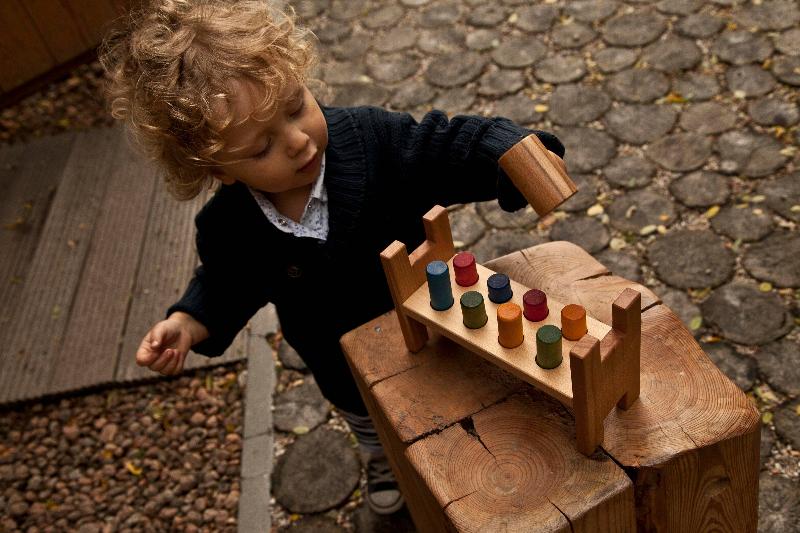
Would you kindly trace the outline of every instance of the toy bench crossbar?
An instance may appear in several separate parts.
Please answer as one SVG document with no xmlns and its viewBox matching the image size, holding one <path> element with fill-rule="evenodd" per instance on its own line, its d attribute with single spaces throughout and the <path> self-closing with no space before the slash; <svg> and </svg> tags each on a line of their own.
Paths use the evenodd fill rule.
<svg viewBox="0 0 800 533">
<path fill-rule="evenodd" d="M 603 420 L 616 405 L 625 410 L 639 397 L 641 326 L 641 294 L 626 288 L 612 305 L 612 327 L 587 316 L 588 333 L 577 341 L 563 339 L 562 352 L 570 362 L 549 370 L 539 367 L 534 360 L 536 352 L 536 330 L 549 323 L 560 328 L 562 303 L 548 298 L 549 315 L 542 321 L 525 323 L 523 344 L 515 348 L 506 348 L 499 344 L 496 317 L 497 305 L 485 298 L 488 323 L 480 329 L 470 329 L 463 324 L 458 304 L 445 311 L 436 311 L 431 306 L 425 271 L 427 263 L 437 260 L 446 262 L 453 273 L 452 259 L 455 253 L 447 212 L 442 206 L 435 206 L 423 218 L 427 240 L 409 255 L 403 242 L 395 241 L 382 252 L 381 258 L 406 345 L 411 352 L 419 352 L 428 340 L 427 326 L 548 394 L 573 411 L 576 425 L 577 449 L 588 456 L 603 442 Z M 477 264 L 481 285 L 495 272 Z M 529 289 L 511 280 L 513 294 L 519 298 Z M 452 284 L 455 301 L 466 291 L 477 289 Z"/>
</svg>

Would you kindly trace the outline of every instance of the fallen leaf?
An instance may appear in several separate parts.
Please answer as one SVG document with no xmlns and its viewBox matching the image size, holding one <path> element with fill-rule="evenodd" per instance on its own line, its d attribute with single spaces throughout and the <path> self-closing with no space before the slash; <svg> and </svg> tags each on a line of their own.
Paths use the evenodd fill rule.
<svg viewBox="0 0 800 533">
<path fill-rule="evenodd" d="M 669 103 L 684 103 L 688 100 L 677 92 L 671 92 L 665 97 L 665 101 Z"/>
<path fill-rule="evenodd" d="M 634 213 L 637 209 L 637 208 L 634 204 L 627 209 L 625 213 L 625 217 L 626 219 L 630 219 Z"/>
<path fill-rule="evenodd" d="M 753 203 L 759 203 L 765 201 L 766 197 L 763 195 L 756 195 L 750 198 Z"/>
<path fill-rule="evenodd" d="M 293 427 L 292 432 L 298 435 L 308 434 L 307 433 L 311 430 L 306 426 L 295 426 L 297 427 Z"/>
<path fill-rule="evenodd" d="M 135 476 L 141 476 L 142 472 L 142 468 L 135 466 L 132 462 L 128 461 L 125 464 L 126 469 L 132 474 Z"/>
<path fill-rule="evenodd" d="M 692 331 L 695 331 L 699 329 L 702 325 L 702 320 L 703 322 L 702 316 L 697 315 L 697 316 L 692 317 L 690 321 L 689 326 Z"/>
<path fill-rule="evenodd" d="M 759 290 L 762 292 L 769 292 L 771 291 L 773 287 L 771 283 L 767 282 L 763 282 L 759 284 Z"/>
<path fill-rule="evenodd" d="M 720 210 L 720 206 L 719 205 L 715 205 L 711 207 L 704 213 L 704 216 L 708 219 L 712 218 L 718 214 Z"/>
<path fill-rule="evenodd" d="M 538 113 L 544 113 L 548 111 L 549 110 L 549 106 L 545 104 L 538 104 L 534 106 L 534 110 Z"/>
<path fill-rule="evenodd" d="M 657 231 L 657 227 L 658 226 L 650 224 L 652 225 L 647 225 L 641 228 L 639 232 L 640 235 L 645 236 Z"/>
<path fill-rule="evenodd" d="M 764 412 L 762 415 L 762 422 L 765 424 L 769 424 L 773 419 L 773 413 L 769 412 Z"/>
<path fill-rule="evenodd" d="M 590 216 L 596 216 L 601 214 L 605 211 L 604 210 L 603 206 L 600 204 L 595 204 L 593 205 L 587 209 L 587 215 Z"/>
</svg>

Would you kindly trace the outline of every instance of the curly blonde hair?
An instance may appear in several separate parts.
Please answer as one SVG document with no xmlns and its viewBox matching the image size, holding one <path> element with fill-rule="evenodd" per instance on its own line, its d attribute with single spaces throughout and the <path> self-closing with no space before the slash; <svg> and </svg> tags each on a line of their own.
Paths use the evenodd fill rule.
<svg viewBox="0 0 800 533">
<path fill-rule="evenodd" d="M 100 60 L 108 76 L 106 95 L 114 118 L 125 121 L 131 133 L 144 152 L 165 167 L 167 185 L 172 195 L 181 200 L 191 199 L 214 183 L 211 171 L 220 164 L 214 156 L 224 147 L 220 132 L 233 120 L 231 102 L 232 79 L 253 81 L 264 89 L 263 100 L 255 111 L 267 117 L 271 116 L 286 86 L 291 83 L 304 83 L 316 57 L 310 32 L 296 25 L 294 11 L 290 8 L 285 13 L 266 0 L 152 0 L 148 8 L 129 14 L 122 27 L 109 32 L 100 48 Z"/>
</svg>

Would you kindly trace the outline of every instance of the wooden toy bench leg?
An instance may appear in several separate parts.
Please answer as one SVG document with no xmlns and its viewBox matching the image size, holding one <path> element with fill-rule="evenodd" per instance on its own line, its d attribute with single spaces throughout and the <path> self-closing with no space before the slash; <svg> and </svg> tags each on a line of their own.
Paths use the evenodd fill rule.
<svg viewBox="0 0 800 533">
<path fill-rule="evenodd" d="M 612 331 L 607 334 L 602 343 L 587 333 L 570 351 L 570 365 L 573 389 L 573 411 L 576 423 L 577 450 L 587 455 L 591 454 L 603 439 L 603 421 L 614 405 L 627 410 L 639 396 L 640 380 L 641 316 L 641 293 L 627 288 L 612 304 Z"/>
<path fill-rule="evenodd" d="M 455 253 L 448 215 L 446 209 L 437 205 L 428 211 L 423 218 L 426 240 L 409 256 L 405 245 L 396 240 L 381 253 L 381 259 L 407 348 L 415 353 L 422 349 L 428 339 L 427 329 L 424 325 L 406 314 L 403 310 L 403 304 L 426 280 L 425 270 L 428 263 L 435 260 L 448 261 Z"/>
</svg>

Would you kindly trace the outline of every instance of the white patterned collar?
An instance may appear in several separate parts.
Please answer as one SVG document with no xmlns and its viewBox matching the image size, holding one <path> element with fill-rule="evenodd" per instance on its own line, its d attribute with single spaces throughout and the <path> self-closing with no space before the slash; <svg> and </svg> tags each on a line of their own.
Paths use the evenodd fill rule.
<svg viewBox="0 0 800 533">
<path fill-rule="evenodd" d="M 265 194 L 253 188 L 249 189 L 254 198 L 269 221 L 277 228 L 286 233 L 290 233 L 298 237 L 310 237 L 326 241 L 329 228 L 329 219 L 327 203 L 328 199 L 327 192 L 324 182 L 325 168 L 325 154 L 323 153 L 320 172 L 313 186 L 302 216 L 299 223 L 294 221 L 280 213 L 268 199 Z"/>
</svg>

